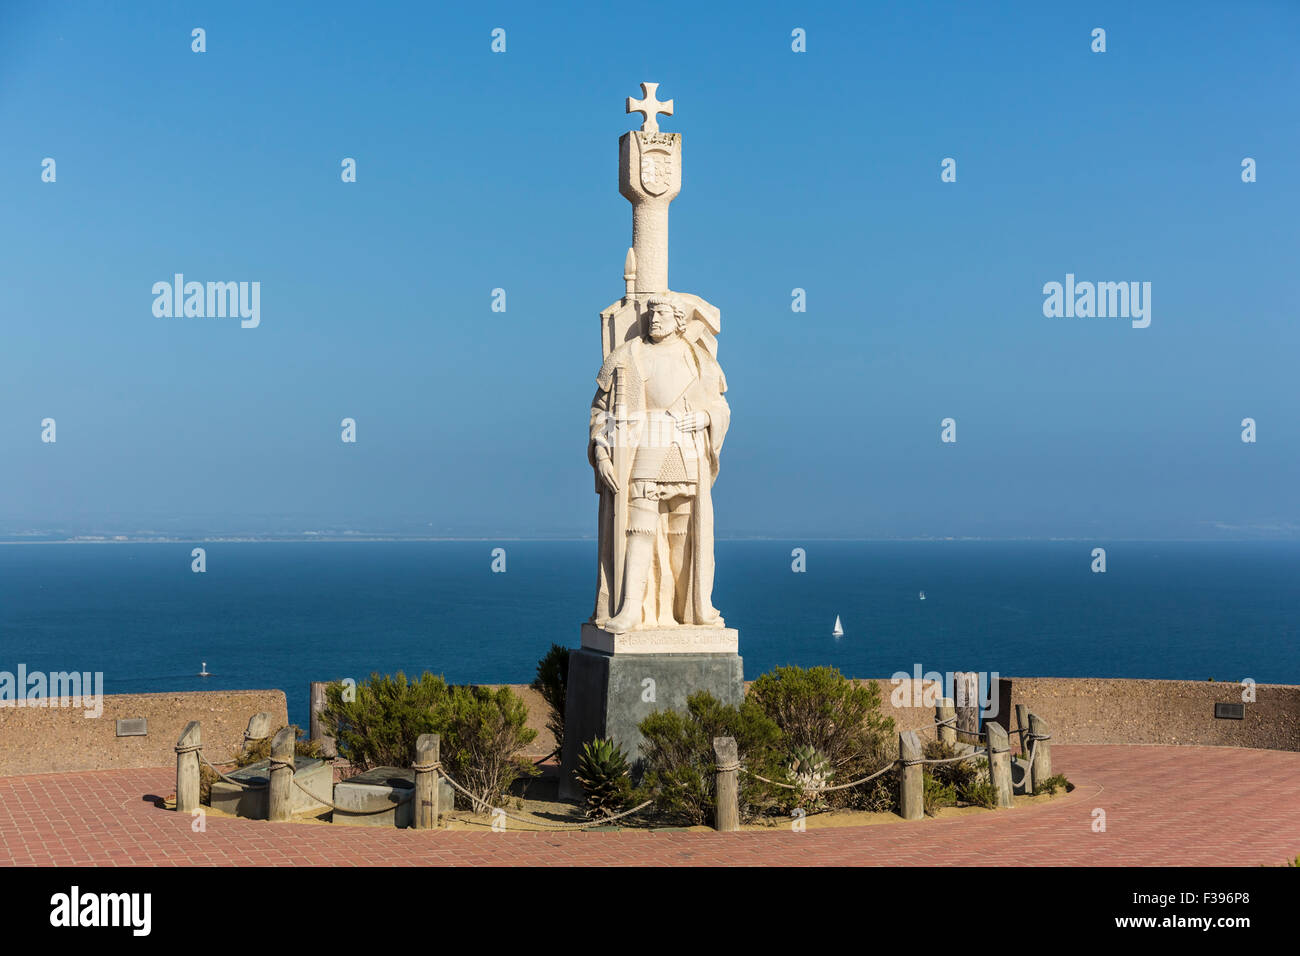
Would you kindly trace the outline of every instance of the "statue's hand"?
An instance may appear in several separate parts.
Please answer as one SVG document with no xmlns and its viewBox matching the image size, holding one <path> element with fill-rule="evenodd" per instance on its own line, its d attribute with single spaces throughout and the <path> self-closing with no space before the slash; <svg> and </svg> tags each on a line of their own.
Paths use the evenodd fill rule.
<svg viewBox="0 0 1300 956">
<path fill-rule="evenodd" d="M 596 468 L 599 477 L 610 491 L 616 493 L 619 491 L 618 483 L 612 463 L 608 458 L 601 458 L 597 460 Z"/>
<path fill-rule="evenodd" d="M 712 421 L 707 411 L 692 411 L 683 416 L 679 423 L 682 430 L 686 432 L 691 433 L 708 428 Z"/>
</svg>

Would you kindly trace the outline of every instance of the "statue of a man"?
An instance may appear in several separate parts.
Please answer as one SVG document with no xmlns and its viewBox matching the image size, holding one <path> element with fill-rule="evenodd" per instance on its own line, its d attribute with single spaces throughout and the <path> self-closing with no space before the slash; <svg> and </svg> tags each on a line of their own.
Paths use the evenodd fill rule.
<svg viewBox="0 0 1300 956">
<path fill-rule="evenodd" d="M 617 634 L 641 626 L 697 625 L 723 627 L 723 619 L 711 603 L 714 569 L 711 485 L 717 478 L 720 451 L 729 423 L 725 376 L 709 348 L 686 337 L 687 313 L 680 300 L 670 294 L 649 299 L 648 333 L 611 350 L 597 377 L 598 389 L 591 405 L 589 455 L 602 497 L 598 594 L 593 623 Z M 625 568 L 618 607 L 613 606 L 615 567 Z M 614 550 L 625 547 L 624 561 L 616 560 Z"/>
</svg>

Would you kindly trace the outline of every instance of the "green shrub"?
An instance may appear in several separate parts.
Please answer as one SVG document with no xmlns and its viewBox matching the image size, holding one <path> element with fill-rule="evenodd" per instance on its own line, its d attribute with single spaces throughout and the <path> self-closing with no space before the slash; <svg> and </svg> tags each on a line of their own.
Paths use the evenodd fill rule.
<svg viewBox="0 0 1300 956">
<path fill-rule="evenodd" d="M 589 818 L 601 818 L 611 816 L 628 806 L 633 789 L 630 777 L 630 767 L 626 753 L 611 740 L 597 739 L 584 744 L 575 772 L 575 777 L 584 790 L 584 811 Z"/>
<path fill-rule="evenodd" d="M 954 803 L 961 802 L 983 807 L 995 806 L 995 793 L 988 779 L 987 759 L 973 754 L 969 760 L 927 765 L 926 772 L 933 775 L 938 784 L 951 789 L 954 795 Z M 924 745 L 923 754 L 925 759 L 936 760 L 954 757 L 958 754 L 956 748 L 939 740 L 931 740 Z"/>
<path fill-rule="evenodd" d="M 938 779 L 931 772 L 923 772 L 923 811 L 926 815 L 934 816 L 939 808 L 956 805 L 957 801 L 956 788 L 951 784 L 945 784 Z"/>
<path fill-rule="evenodd" d="M 646 763 L 640 799 L 654 799 L 656 810 L 674 822 L 699 825 L 712 823 L 716 806 L 716 761 L 712 743 L 715 737 L 732 736 L 736 741 L 742 766 L 770 779 L 781 780 L 784 772 L 778 748 L 781 737 L 779 728 L 748 698 L 739 706 L 725 706 L 705 691 L 688 697 L 686 715 L 670 711 L 654 711 L 638 725 L 644 739 L 640 749 Z M 774 788 L 743 771 L 738 774 L 740 811 L 744 820 L 775 805 Z"/>
<path fill-rule="evenodd" d="M 787 753 L 806 746 L 825 756 L 836 782 L 849 782 L 871 774 L 897 759 L 892 744 L 894 721 L 881 713 L 882 694 L 878 683 L 857 684 L 830 667 L 803 668 L 786 665 L 760 676 L 752 685 L 746 697 L 779 727 Z M 869 785 L 825 794 L 829 806 L 859 806 L 880 801 L 880 787 Z"/>
<path fill-rule="evenodd" d="M 567 690 L 567 680 L 570 652 L 567 647 L 553 643 L 548 653 L 538 662 L 536 676 L 530 687 L 539 692 L 547 704 L 549 711 L 546 727 L 553 735 L 556 742 L 556 752 L 562 752 L 564 732 L 565 706 Z"/>
<path fill-rule="evenodd" d="M 1055 795 L 1058 789 L 1064 788 L 1067 793 L 1075 788 L 1073 786 L 1063 774 L 1056 774 L 1038 783 L 1033 792 L 1033 795 Z"/>
<path fill-rule="evenodd" d="M 986 780 L 977 780 L 972 782 L 958 792 L 959 799 L 971 805 L 991 809 L 996 806 L 996 792 L 991 783 Z"/>
<path fill-rule="evenodd" d="M 441 760 L 448 775 L 474 796 L 474 809 L 483 812 L 499 805 L 505 793 L 519 777 L 540 772 L 528 758 L 519 756 L 519 752 L 535 739 L 537 732 L 527 727 L 527 706 L 521 698 L 504 685 L 494 690 L 480 686 L 453 686 L 431 716 L 435 731 L 441 734 Z"/>
<path fill-rule="evenodd" d="M 988 761 L 973 757 L 971 760 L 927 765 L 927 772 L 931 773 L 942 784 L 952 786 L 957 793 L 979 780 L 979 766 Z M 928 760 L 940 760 L 957 756 L 956 748 L 940 740 L 930 740 L 923 747 L 923 757 Z"/>
<path fill-rule="evenodd" d="M 360 770 L 381 766 L 411 767 L 419 735 L 432 732 L 440 735 L 440 759 L 448 776 L 474 795 L 475 809 L 484 810 L 498 804 L 504 794 L 521 775 L 538 773 L 531 761 L 517 755 L 537 734 L 527 727 L 527 705 L 507 687 L 448 686 L 442 677 L 425 672 L 418 681 L 409 681 L 402 671 L 393 676 L 375 674 L 355 687 L 355 700 L 344 701 L 344 686 L 338 682 L 327 687 L 327 705 L 321 716 L 325 733 L 336 738 L 339 754 Z"/>
<path fill-rule="evenodd" d="M 852 788 L 855 797 L 850 804 L 851 808 L 874 812 L 898 812 L 899 808 L 898 798 L 900 781 L 896 764 L 889 772 L 858 788 Z"/>
<path fill-rule="evenodd" d="M 394 676 L 376 674 L 355 686 L 355 700 L 344 701 L 345 687 L 340 683 L 331 683 L 326 689 L 326 706 L 320 715 L 325 734 L 335 738 L 339 755 L 361 771 L 380 766 L 408 767 L 414 762 L 416 741 L 421 734 L 441 732 L 434 716 L 434 710 L 446 702 L 450 692 L 443 678 L 426 672 L 413 683 L 400 671 Z"/>
</svg>

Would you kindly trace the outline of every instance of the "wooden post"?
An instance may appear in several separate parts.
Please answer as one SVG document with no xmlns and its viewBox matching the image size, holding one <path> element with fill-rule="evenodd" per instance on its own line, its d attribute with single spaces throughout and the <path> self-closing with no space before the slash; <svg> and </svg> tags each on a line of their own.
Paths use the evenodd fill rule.
<svg viewBox="0 0 1300 956">
<path fill-rule="evenodd" d="M 1035 714 L 1030 713 L 1028 718 L 1032 744 L 1035 748 L 1035 756 L 1031 774 L 1031 792 L 1036 792 L 1042 781 L 1052 776 L 1052 768 L 1050 730 L 1047 721 Z"/>
<path fill-rule="evenodd" d="M 953 699 L 944 697 L 938 700 L 936 707 L 936 720 L 951 722 L 937 728 L 937 735 L 940 742 L 950 746 L 955 746 L 957 739 L 955 720 L 956 712 Z"/>
<path fill-rule="evenodd" d="M 273 821 L 288 821 L 291 817 L 291 804 L 293 787 L 295 736 L 292 728 L 286 727 L 278 731 L 272 740 L 268 802 L 268 820 Z"/>
<path fill-rule="evenodd" d="M 740 829 L 738 782 L 739 761 L 737 743 L 733 737 L 714 737 L 713 742 L 716 764 L 716 806 L 715 829 L 719 832 L 734 832 Z"/>
<path fill-rule="evenodd" d="M 1028 724 L 1028 715 L 1027 706 L 1023 704 L 1016 704 L 1014 709 L 1016 724 L 1020 745 L 1021 757 L 1027 760 L 1029 751 Z"/>
<path fill-rule="evenodd" d="M 438 823 L 439 813 L 439 773 L 437 769 L 440 757 L 440 734 L 422 734 L 417 738 L 415 769 L 415 785 L 413 798 L 415 802 L 414 825 L 415 829 L 435 829 Z"/>
<path fill-rule="evenodd" d="M 309 735 L 311 741 L 320 743 L 324 755 L 328 758 L 333 758 L 337 756 L 337 752 L 335 739 L 324 734 L 320 717 L 327 705 L 326 689 L 330 682 L 310 682 L 309 691 L 310 710 Z"/>
<path fill-rule="evenodd" d="M 259 712 L 250 718 L 244 735 L 243 750 L 248 751 L 257 743 L 271 735 L 271 715 L 266 712 Z"/>
<path fill-rule="evenodd" d="M 989 721 L 985 726 L 987 737 L 987 751 L 990 779 L 996 795 L 995 802 L 998 807 L 1010 807 L 1014 805 L 1013 800 L 1009 745 L 1009 740 L 1006 730 L 999 724 Z"/>
<path fill-rule="evenodd" d="M 922 750 L 919 738 L 914 731 L 899 733 L 900 782 L 899 807 L 901 816 L 908 820 L 920 819 L 924 814 L 924 791 L 923 768 L 919 762 L 922 758 Z"/>
<path fill-rule="evenodd" d="M 175 746 L 177 757 L 176 790 L 176 811 L 181 812 L 191 812 L 200 805 L 200 778 L 198 748 L 201 744 L 201 730 L 199 721 L 191 721 L 186 725 Z"/>
<path fill-rule="evenodd" d="M 958 735 L 958 742 L 977 745 L 979 737 L 979 720 L 978 675 L 974 672 L 956 672 L 954 676 L 954 688 Z"/>
</svg>

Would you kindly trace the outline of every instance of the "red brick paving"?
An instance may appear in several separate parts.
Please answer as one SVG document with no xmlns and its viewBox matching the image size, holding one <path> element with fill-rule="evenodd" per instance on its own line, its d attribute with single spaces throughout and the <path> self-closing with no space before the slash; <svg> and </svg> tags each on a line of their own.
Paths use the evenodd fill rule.
<svg viewBox="0 0 1300 956">
<path fill-rule="evenodd" d="M 1053 767 L 1076 783 L 1076 790 L 1047 804 L 953 818 L 793 833 L 787 829 L 729 834 L 701 832 L 425 832 L 208 818 L 206 833 L 191 832 L 191 818 L 157 808 L 149 797 L 174 790 L 173 769 L 99 771 L 0 778 L 0 865 L 727 865 L 960 864 L 983 865 L 1275 865 L 1300 854 L 1300 753 L 1207 747 L 1076 746 L 1056 746 Z M 1092 831 L 1094 807 L 1106 811 L 1106 833 Z"/>
</svg>

